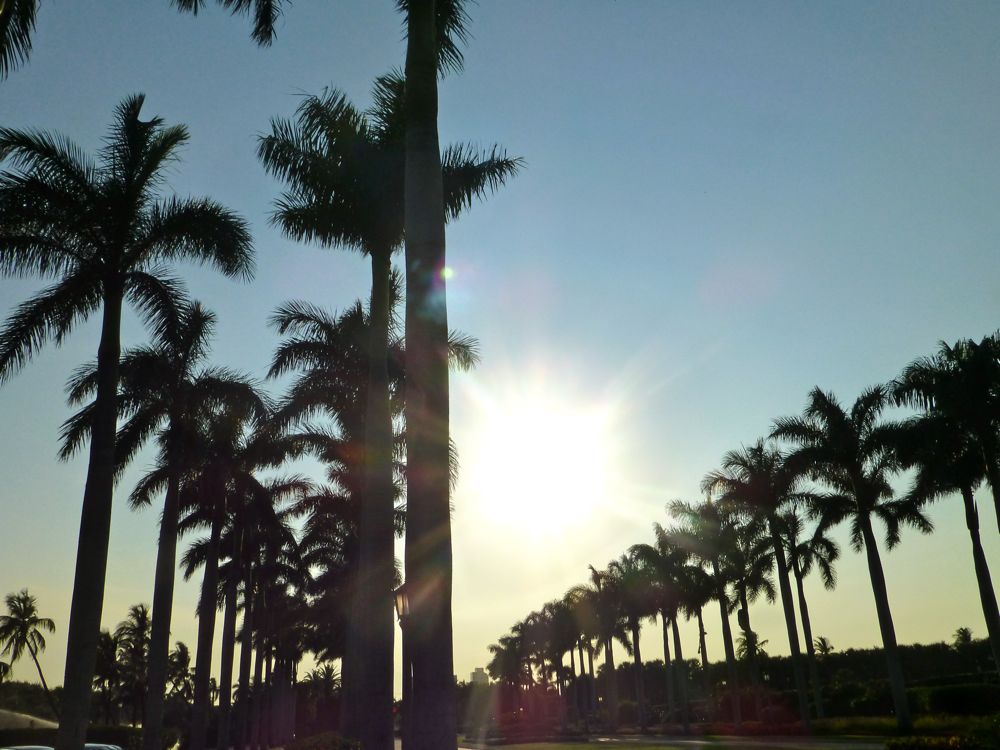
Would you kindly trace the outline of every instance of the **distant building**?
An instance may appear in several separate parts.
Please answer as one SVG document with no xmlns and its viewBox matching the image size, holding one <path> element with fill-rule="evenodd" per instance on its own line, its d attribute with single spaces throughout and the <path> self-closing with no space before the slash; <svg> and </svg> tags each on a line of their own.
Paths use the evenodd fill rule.
<svg viewBox="0 0 1000 750">
<path fill-rule="evenodd" d="M 489 677 L 483 668 L 478 667 L 471 673 L 470 682 L 474 685 L 489 685 Z"/>
</svg>

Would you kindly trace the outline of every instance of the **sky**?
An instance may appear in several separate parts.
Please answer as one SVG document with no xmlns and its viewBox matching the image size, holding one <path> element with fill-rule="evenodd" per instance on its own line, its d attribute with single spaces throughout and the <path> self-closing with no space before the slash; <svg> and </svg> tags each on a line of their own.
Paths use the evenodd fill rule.
<svg viewBox="0 0 1000 750">
<path fill-rule="evenodd" d="M 441 82 L 440 140 L 503 147 L 527 163 L 519 177 L 448 228 L 450 324 L 479 338 L 483 362 L 473 373 L 453 375 L 452 425 L 463 468 L 454 496 L 455 664 L 460 679 L 488 661 L 487 647 L 516 622 L 637 542 L 650 541 L 652 522 L 670 523 L 664 507 L 672 498 L 698 499 L 700 480 L 726 452 L 766 434 L 774 417 L 800 412 L 810 388 L 821 385 L 848 403 L 866 386 L 891 379 L 913 358 L 933 352 L 938 341 L 983 336 L 1000 328 L 1000 210 L 1000 88 L 1000 5 L 984 2 L 723 3 L 585 0 L 484 0 L 470 6 L 471 26 L 464 71 Z M 166 0 L 76 0 L 42 3 L 32 61 L 0 85 L 0 125 L 60 131 L 91 152 L 99 147 L 115 104 L 134 91 L 148 94 L 144 112 L 189 125 L 191 139 L 166 188 L 181 195 L 210 195 L 249 219 L 256 243 L 257 275 L 243 284 L 188 265 L 181 269 L 193 296 L 219 315 L 211 361 L 264 377 L 278 338 L 266 320 L 279 303 L 299 298 L 337 311 L 368 295 L 369 266 L 359 255 L 292 243 L 267 223 L 279 187 L 255 158 L 255 140 L 274 116 L 290 116 L 302 95 L 335 86 L 366 107 L 372 79 L 404 63 L 401 20 L 388 0 L 298 1 L 288 8 L 271 49 L 254 47 L 247 22 L 211 5 L 196 17 L 177 14 Z M 41 661 L 50 683 L 60 684 L 86 459 L 56 462 L 58 427 L 69 414 L 62 388 L 74 367 L 96 356 L 97 320 L 82 325 L 60 349 L 48 346 L 0 390 L 0 594 L 28 587 L 58 626 Z M 937 531 L 927 538 L 911 530 L 883 560 L 899 640 L 903 643 L 947 640 L 960 625 L 985 635 L 960 500 L 949 497 L 929 509 Z M 129 512 L 124 498 L 152 458 L 147 452 L 125 476 L 116 494 L 103 622 L 113 628 L 133 603 L 151 601 L 158 512 Z M 878 629 L 866 566 L 839 531 L 844 550 L 835 592 L 807 583 L 813 630 L 840 649 L 876 645 Z M 776 655 L 788 652 L 780 609 L 762 602 L 751 607 L 751 623 Z M 178 585 L 172 635 L 194 647 L 197 581 Z M 980 491 L 984 542 L 990 563 L 1000 567 L 1000 540 L 990 498 Z M 41 286 L 38 280 L 0 280 L 0 312 L 7 313 Z M 706 612 L 709 658 L 722 657 L 718 613 Z M 658 629 L 647 626 L 641 648 L 647 660 L 662 654 Z M 682 622 L 685 655 L 696 656 L 696 630 Z M 143 329 L 129 316 L 124 343 L 143 343 Z M 20 663 L 14 676 L 34 680 L 31 664 Z"/>
</svg>

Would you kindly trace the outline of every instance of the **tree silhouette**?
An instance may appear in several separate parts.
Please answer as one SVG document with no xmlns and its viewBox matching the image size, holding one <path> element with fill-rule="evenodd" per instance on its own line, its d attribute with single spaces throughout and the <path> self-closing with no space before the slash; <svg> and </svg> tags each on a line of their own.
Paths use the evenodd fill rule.
<svg viewBox="0 0 1000 750">
<path fill-rule="evenodd" d="M 882 521 L 886 529 L 885 542 L 890 549 L 899 542 L 901 525 L 911 525 L 925 533 L 932 531 L 932 524 L 921 512 L 920 503 L 912 500 L 894 500 L 889 475 L 897 464 L 890 446 L 895 425 L 878 421 L 887 400 L 886 390 L 880 386 L 864 390 L 848 412 L 841 406 L 834 396 L 817 388 L 811 391 L 803 416 L 778 419 L 774 424 L 773 437 L 787 440 L 799 446 L 787 459 L 794 469 L 807 473 L 831 488 L 833 492 L 817 499 L 817 507 L 826 528 L 849 520 L 851 541 L 855 551 L 865 550 L 888 668 L 890 685 L 900 731 L 909 731 L 912 726 L 884 574 L 872 523 L 872 516 Z"/>
<path fill-rule="evenodd" d="M 0 616 L 0 654 L 9 657 L 10 664 L 4 674 L 27 652 L 34 663 L 50 707 L 58 719 L 59 710 L 48 686 L 38 660 L 38 655 L 46 649 L 45 633 L 55 633 L 55 625 L 52 619 L 39 617 L 36 598 L 29 593 L 27 589 L 23 589 L 19 592 L 9 594 L 4 598 L 8 613 Z"/>
<path fill-rule="evenodd" d="M 97 360 L 96 393 L 69 626 L 59 748 L 70 750 L 83 744 L 101 621 L 115 468 L 115 437 L 122 305 L 127 299 L 156 333 L 169 326 L 182 293 L 178 282 L 165 274 L 163 264 L 184 257 L 211 264 L 229 276 L 249 276 L 253 268 L 249 234 L 243 221 L 210 199 L 160 199 L 157 195 L 166 168 L 189 137 L 184 126 L 165 126 L 161 118 L 141 121 L 142 94 L 127 98 L 117 109 L 110 132 L 96 162 L 68 141 L 52 134 L 0 129 L 0 159 L 7 159 L 14 169 L 0 173 L 0 271 L 6 275 L 42 275 L 59 281 L 16 308 L 0 333 L 0 382 L 13 375 L 49 338 L 60 344 L 78 323 L 100 310 L 103 318 Z"/>
</svg>

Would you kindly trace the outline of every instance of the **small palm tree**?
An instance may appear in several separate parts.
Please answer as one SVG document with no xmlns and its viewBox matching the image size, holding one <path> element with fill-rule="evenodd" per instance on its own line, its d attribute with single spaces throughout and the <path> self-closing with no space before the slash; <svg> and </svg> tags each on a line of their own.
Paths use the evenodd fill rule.
<svg viewBox="0 0 1000 750">
<path fill-rule="evenodd" d="M 213 265 L 228 276 L 248 277 L 253 269 L 251 241 L 245 222 L 220 205 L 208 199 L 159 198 L 165 171 L 189 137 L 184 126 L 166 126 L 160 118 L 141 121 L 142 95 L 128 97 L 117 109 L 110 133 L 95 161 L 60 136 L 0 128 L 0 158 L 11 166 L 0 175 L 0 273 L 7 275 L 40 275 L 58 281 L 16 308 L 0 332 L 0 383 L 15 373 L 47 340 L 63 341 L 77 324 L 100 311 L 102 318 L 90 447 L 69 626 L 59 747 L 72 749 L 83 745 L 102 613 L 113 490 L 116 468 L 115 443 L 122 307 L 127 299 L 156 332 L 169 327 L 182 294 L 179 283 L 166 274 L 164 264 L 183 257 Z"/>
<path fill-rule="evenodd" d="M 646 567 L 636 557 L 626 554 L 611 562 L 607 569 L 607 574 L 615 578 L 615 585 L 621 594 L 621 605 L 627 628 L 631 637 L 633 662 L 633 677 L 640 730 L 645 731 L 647 723 L 644 683 L 640 645 L 641 621 L 649 616 L 655 618 L 658 613 L 656 605 L 656 586 Z"/>
<path fill-rule="evenodd" d="M 117 709 L 121 695 L 123 671 L 119 659 L 121 644 L 119 639 L 112 631 L 102 630 L 99 637 L 93 685 L 101 695 L 104 712 L 104 723 L 109 726 L 118 722 Z"/>
<path fill-rule="evenodd" d="M 852 546 L 857 551 L 865 550 L 888 669 L 890 685 L 898 724 L 901 731 L 910 731 L 912 725 L 885 579 L 873 526 L 873 517 L 882 521 L 886 529 L 885 542 L 890 549 L 899 543 L 901 526 L 910 525 L 927 534 L 934 528 L 921 511 L 921 502 L 912 499 L 894 500 L 889 477 L 898 464 L 891 449 L 893 436 L 898 428 L 878 419 L 889 398 L 884 387 L 875 386 L 864 391 L 849 410 L 845 410 L 833 395 L 816 388 L 811 393 L 803 416 L 777 419 L 771 436 L 795 443 L 799 448 L 786 459 L 798 471 L 809 474 L 832 489 L 832 493 L 817 499 L 817 508 L 825 528 L 850 520 Z"/>
<path fill-rule="evenodd" d="M 816 651 L 819 656 L 824 657 L 831 655 L 836 650 L 829 638 L 822 636 L 817 636 L 814 641 L 814 646 Z"/>
<path fill-rule="evenodd" d="M 149 659 L 149 648 L 151 625 L 150 609 L 143 603 L 131 606 L 127 618 L 118 625 L 114 633 L 119 645 L 119 656 L 122 667 L 122 682 L 124 690 L 128 694 L 132 712 L 132 725 L 136 726 L 140 717 L 144 714 L 146 696 L 145 691 Z"/>
<path fill-rule="evenodd" d="M 953 647 L 957 650 L 963 650 L 968 648 L 972 645 L 973 639 L 973 634 L 971 628 L 965 627 L 960 627 L 954 632 L 952 643 Z"/>
<path fill-rule="evenodd" d="M 30 657 L 36 668 L 48 702 L 54 714 L 58 719 L 59 711 L 44 676 L 37 657 L 46 647 L 44 633 L 53 633 L 56 627 L 52 619 L 39 617 L 36 598 L 29 593 L 26 588 L 19 592 L 8 594 L 5 599 L 8 614 L 0 615 L 0 654 L 10 657 L 10 666 L 17 662 L 26 651 Z"/>
<path fill-rule="evenodd" d="M 169 656 L 167 681 L 169 685 L 169 695 L 178 697 L 186 703 L 190 703 L 193 699 L 193 676 L 191 668 L 191 656 L 190 651 L 186 644 L 178 641 Z"/>
</svg>

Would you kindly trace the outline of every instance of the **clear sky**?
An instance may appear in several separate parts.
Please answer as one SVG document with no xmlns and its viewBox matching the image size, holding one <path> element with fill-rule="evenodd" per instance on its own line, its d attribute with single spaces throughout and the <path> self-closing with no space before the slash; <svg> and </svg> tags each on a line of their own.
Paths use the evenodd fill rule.
<svg viewBox="0 0 1000 750">
<path fill-rule="evenodd" d="M 671 498 L 697 499 L 699 481 L 726 450 L 757 439 L 775 417 L 799 411 L 812 385 L 833 389 L 845 402 L 945 339 L 982 336 L 1000 328 L 1000 138 L 1000 5 L 986 2 L 728 3 L 579 0 L 482 0 L 474 6 L 465 71 L 441 84 L 441 142 L 501 143 L 528 162 L 522 176 L 449 229 L 451 321 L 481 341 L 483 361 L 477 372 L 453 378 L 453 429 L 464 467 L 454 500 L 456 669 L 461 678 L 487 661 L 486 647 L 512 624 L 638 541 L 647 541 Z M 75 0 L 42 4 L 32 62 L 0 85 L 0 124 L 58 130 L 90 150 L 97 148 L 116 102 L 134 91 L 148 94 L 146 113 L 189 125 L 192 138 L 169 183 L 177 193 L 214 196 L 252 222 L 258 255 L 258 277 L 243 286 L 197 269 L 183 269 L 192 293 L 220 317 L 212 360 L 263 377 L 277 338 L 265 320 L 278 303 L 298 298 L 339 310 L 368 293 L 368 266 L 360 257 L 285 241 L 266 221 L 278 187 L 254 159 L 255 138 L 275 115 L 291 115 L 301 94 L 334 85 L 365 107 L 371 80 L 403 62 L 402 23 L 389 0 L 299 1 L 289 8 L 272 49 L 256 48 L 246 26 L 212 5 L 197 18 L 176 14 L 165 0 Z M 97 322 L 82 326 L 60 351 L 49 347 L 0 391 L 0 594 L 28 586 L 59 628 L 42 660 L 51 682 L 60 683 L 85 460 L 57 464 L 57 429 L 68 413 L 61 389 L 72 368 L 96 355 Z M 910 532 L 884 562 L 900 642 L 943 640 L 962 625 L 985 636 L 960 504 L 953 499 L 931 509 L 938 532 L 927 539 Z M 151 601 L 157 512 L 130 513 L 122 500 L 150 457 L 145 455 L 121 483 L 113 524 L 104 621 L 112 627 L 133 603 Z M 879 641 L 864 559 L 846 549 L 835 593 L 810 584 L 813 629 L 842 649 Z M 174 636 L 194 646 L 196 585 L 183 583 L 176 594 Z M 759 604 L 751 619 L 773 653 L 787 653 L 779 608 Z M 986 553 L 1000 576 L 1000 545 L 991 502 L 980 492 Z M 4 314 L 41 284 L 3 279 L 0 306 Z M 709 656 L 721 657 L 717 611 L 707 614 Z M 659 634 L 651 628 L 642 643 L 646 659 L 659 656 Z M 127 344 L 144 340 L 133 319 L 126 329 Z M 695 655 L 694 629 L 681 631 L 689 657 Z M 539 455 L 546 455 L 554 470 L 539 477 Z M 14 675 L 31 680 L 34 671 L 25 662 Z"/>
</svg>

